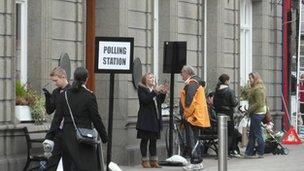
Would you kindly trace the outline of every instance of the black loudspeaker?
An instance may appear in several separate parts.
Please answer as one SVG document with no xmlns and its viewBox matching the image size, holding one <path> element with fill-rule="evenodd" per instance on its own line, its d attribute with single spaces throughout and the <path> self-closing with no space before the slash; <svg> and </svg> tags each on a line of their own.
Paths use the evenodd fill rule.
<svg viewBox="0 0 304 171">
<path fill-rule="evenodd" d="M 163 72 L 166 73 L 180 73 L 181 70 L 184 65 L 186 65 L 186 58 L 187 44 L 185 41 L 181 42 L 170 42 L 166 41 L 165 43 L 164 41 L 164 53 Z"/>
</svg>

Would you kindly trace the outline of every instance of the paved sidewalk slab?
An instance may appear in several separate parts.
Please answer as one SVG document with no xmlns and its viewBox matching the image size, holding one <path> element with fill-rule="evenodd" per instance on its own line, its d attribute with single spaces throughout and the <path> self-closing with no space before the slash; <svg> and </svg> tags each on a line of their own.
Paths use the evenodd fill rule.
<svg viewBox="0 0 304 171">
<path fill-rule="evenodd" d="M 265 154 L 265 157 L 261 159 L 241 159 L 233 158 L 228 160 L 228 171 L 285 171 L 304 171 L 304 145 L 283 145 L 289 149 L 289 155 L 281 155 Z M 150 168 L 146 169 L 143 168 L 139 165 L 133 167 L 125 166 L 120 166 L 123 171 L 179 171 L 183 171 L 183 167 L 164 167 L 155 169 Z M 202 171 L 218 171 L 218 160 L 211 158 L 207 158 L 203 160 L 205 168 Z"/>
</svg>

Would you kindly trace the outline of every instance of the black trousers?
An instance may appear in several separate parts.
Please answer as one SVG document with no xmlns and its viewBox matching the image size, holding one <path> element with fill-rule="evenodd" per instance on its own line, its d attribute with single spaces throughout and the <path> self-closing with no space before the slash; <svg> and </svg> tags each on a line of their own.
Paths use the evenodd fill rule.
<svg viewBox="0 0 304 171">
<path fill-rule="evenodd" d="M 156 155 L 157 152 L 156 147 L 156 143 L 157 139 L 141 139 L 140 146 L 141 154 L 143 158 L 146 158 L 147 156 L 147 149 L 148 141 L 150 141 L 149 146 L 149 153 L 151 157 L 156 157 L 157 153 Z"/>
<path fill-rule="evenodd" d="M 62 158 L 63 162 L 63 167 L 64 171 L 71 171 L 71 162 L 69 158 L 65 157 L 62 156 L 64 156 L 63 153 L 64 153 L 63 146 L 62 131 L 60 130 L 58 131 L 56 131 L 54 139 L 53 138 L 54 144 L 53 150 L 52 152 L 52 156 L 48 159 L 47 166 L 47 171 L 56 171 L 61 158 Z"/>
</svg>

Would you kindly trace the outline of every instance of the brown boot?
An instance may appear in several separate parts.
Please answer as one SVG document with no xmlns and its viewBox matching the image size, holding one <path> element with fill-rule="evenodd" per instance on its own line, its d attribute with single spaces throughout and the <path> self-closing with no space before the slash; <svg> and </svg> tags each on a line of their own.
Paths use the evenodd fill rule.
<svg viewBox="0 0 304 171">
<path fill-rule="evenodd" d="M 151 167 L 154 168 L 161 168 L 161 167 L 158 162 L 159 161 L 153 160 L 151 160 L 150 163 Z"/>
<path fill-rule="evenodd" d="M 147 161 L 142 161 L 142 163 L 141 163 L 144 169 L 145 168 L 151 168 L 151 166 L 149 162 Z"/>
</svg>

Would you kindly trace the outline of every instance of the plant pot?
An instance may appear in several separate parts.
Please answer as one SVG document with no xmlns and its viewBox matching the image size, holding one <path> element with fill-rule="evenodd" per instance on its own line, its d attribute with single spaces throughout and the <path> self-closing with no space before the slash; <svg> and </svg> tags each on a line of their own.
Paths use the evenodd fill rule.
<svg viewBox="0 0 304 171">
<path fill-rule="evenodd" d="M 239 102 L 239 106 L 241 106 L 241 108 L 239 108 L 243 111 L 244 111 L 248 110 L 249 106 L 249 104 L 248 100 L 242 100 Z"/>
<path fill-rule="evenodd" d="M 31 117 L 30 107 L 25 105 L 18 105 L 16 106 L 15 107 L 15 115 L 16 117 L 20 122 L 25 121 L 32 121 L 32 115 Z"/>
</svg>

